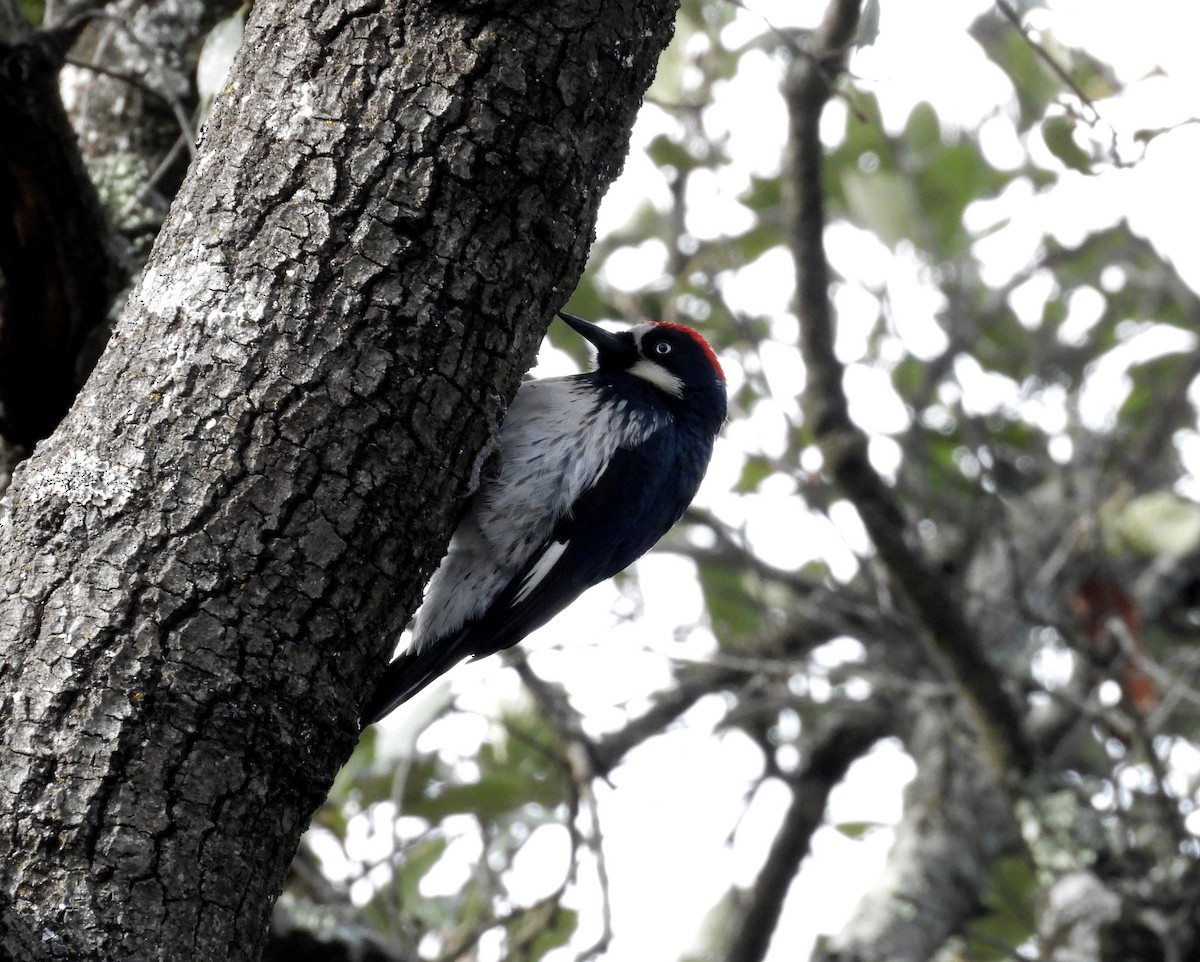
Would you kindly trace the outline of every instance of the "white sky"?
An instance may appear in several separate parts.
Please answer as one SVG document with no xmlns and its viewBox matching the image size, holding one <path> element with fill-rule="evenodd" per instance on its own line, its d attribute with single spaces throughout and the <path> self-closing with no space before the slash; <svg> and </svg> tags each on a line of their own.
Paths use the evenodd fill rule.
<svg viewBox="0 0 1200 962">
<path fill-rule="evenodd" d="M 613 776 L 613 787 L 597 786 L 617 933 L 605 960 L 676 959 L 696 942 L 706 912 L 731 884 L 752 881 L 787 803 L 786 791 L 768 781 L 744 804 L 762 770 L 758 750 L 741 734 L 717 732 L 725 706 L 714 696 L 699 703 L 673 732 L 636 750 Z M 712 640 L 702 628 L 677 641 L 679 627 L 700 619 L 702 604 L 688 564 L 675 556 L 651 555 L 636 568 L 646 605 L 635 623 L 618 619 L 619 594 L 611 584 L 594 589 L 527 643 L 535 671 L 568 685 L 578 704 L 600 728 L 620 723 L 613 706 L 641 697 L 667 679 L 667 656 L 704 657 Z M 724 281 L 724 294 L 737 309 L 776 316 L 779 342 L 763 351 L 767 377 L 780 396 L 754 419 L 729 424 L 698 501 L 732 523 L 744 524 L 747 537 L 771 563 L 793 566 L 823 555 L 841 576 L 851 573 L 866 542 L 849 509 L 831 520 L 810 515 L 788 486 L 750 500 L 728 494 L 740 468 L 740 450 L 777 446 L 803 376 L 791 314 L 792 267 L 786 251 L 774 251 Z M 980 223 L 1009 218 L 984 248 L 995 280 L 1026 265 L 1030 239 L 1051 225 L 1066 239 L 1124 216 L 1174 260 L 1187 281 L 1200 289 L 1200 265 L 1193 234 L 1200 215 L 1195 169 L 1200 150 L 1200 124 L 1157 138 L 1141 164 L 1093 177 L 1067 176 L 1054 196 L 1038 198 L 1018 187 L 1001 201 L 968 211 Z M 928 0 L 918 6 L 883 0 L 879 39 L 853 59 L 852 70 L 878 94 L 888 128 L 899 129 L 913 104 L 928 99 L 944 122 L 971 129 L 990 116 L 983 138 L 991 160 L 1002 165 L 1017 144 L 1004 107 L 1013 95 L 1007 80 L 966 34 L 967 25 L 991 4 L 978 0 Z M 1200 113 L 1200 4 L 1185 0 L 1053 0 L 1030 20 L 1113 65 L 1130 88 L 1123 97 L 1099 103 L 1102 116 L 1127 148 L 1138 128 L 1175 122 Z M 818 934 L 836 931 L 882 866 L 912 764 L 897 746 L 886 742 L 854 767 L 832 801 L 829 819 L 885 825 L 854 842 L 829 827 L 818 832 L 811 857 L 792 891 L 769 961 L 804 959 Z M 886 287 L 897 309 L 899 336 L 917 357 L 936 354 L 944 337 L 932 319 L 938 295 L 921 282 L 917 263 L 893 254 L 872 237 L 843 225 L 829 230 L 830 260 L 851 283 L 839 294 L 839 352 L 846 361 L 855 417 L 883 435 L 903 429 L 908 417 L 882 373 L 866 363 L 865 327 L 878 310 L 871 296 L 852 286 Z M 725 86 L 704 118 L 710 132 L 726 134 L 734 166 L 727 178 L 696 178 L 687 227 L 699 237 L 714 237 L 746 228 L 746 212 L 735 200 L 749 176 L 778 170 L 785 120 L 778 88 L 780 65 L 765 55 L 747 55 L 736 81 Z M 600 234 L 622 226 L 633 208 L 646 201 L 666 205 L 666 185 L 640 150 L 668 121 L 652 106 L 638 122 L 628 168 L 601 208 Z M 763 18 L 776 26 L 812 25 L 825 4 L 790 0 L 747 0 L 729 39 L 746 40 L 761 31 Z M 453 684 L 462 705 L 490 712 L 498 691 L 514 697 L 519 687 L 494 659 L 454 670 Z M 667 252 L 655 241 L 608 262 L 605 281 L 632 292 L 659 282 Z M 554 888 L 561 872 L 564 839 L 541 834 L 515 887 L 531 900 Z M 969 360 L 960 362 L 966 402 L 980 411 L 1018 403 L 1015 384 L 984 376 Z M 1128 360 L 1111 359 L 1084 406 L 1089 423 L 1103 424 Z M 570 363 L 547 348 L 535 376 L 565 373 Z M 1034 284 L 1016 296 L 1033 315 L 1047 295 Z M 572 900 L 593 917 L 594 887 L 584 879 Z M 1081 332 L 1094 308 L 1084 300 L 1072 307 Z M 431 884 L 453 889 L 456 871 L 449 865 Z M 587 945 L 598 930 L 588 922 L 574 946 Z M 1052 424 L 1064 415 L 1050 405 L 1039 415 Z M 1184 451 L 1194 472 L 1200 469 L 1200 451 Z M 783 523 L 793 535 L 784 544 L 773 536 Z M 454 733 L 443 726 L 429 736 L 444 741 Z M 1162 343 L 1142 342 L 1143 353 L 1164 349 Z M 1160 66 L 1164 76 L 1143 80 Z"/>
</svg>

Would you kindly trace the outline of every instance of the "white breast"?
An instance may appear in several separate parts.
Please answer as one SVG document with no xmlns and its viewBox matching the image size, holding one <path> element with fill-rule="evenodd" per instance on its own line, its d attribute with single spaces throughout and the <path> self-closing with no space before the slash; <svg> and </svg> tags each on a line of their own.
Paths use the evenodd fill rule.
<svg viewBox="0 0 1200 962">
<path fill-rule="evenodd" d="M 524 382 L 511 405 L 500 433 L 500 468 L 494 477 L 485 480 L 451 541 L 448 553 L 430 582 L 417 621 L 414 646 L 420 648 L 457 630 L 467 621 L 481 614 L 535 552 L 545 546 L 555 525 L 588 487 L 595 483 L 619 446 L 637 444 L 663 424 L 652 417 L 635 418 L 622 404 L 597 406 L 594 386 L 579 378 L 553 378 Z M 546 575 L 561 552 L 547 552 L 527 590 Z"/>
</svg>

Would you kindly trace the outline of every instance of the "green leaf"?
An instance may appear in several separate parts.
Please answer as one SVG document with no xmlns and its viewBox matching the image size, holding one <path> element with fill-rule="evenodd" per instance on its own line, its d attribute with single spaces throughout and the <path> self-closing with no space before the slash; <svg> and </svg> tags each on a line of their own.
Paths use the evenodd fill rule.
<svg viewBox="0 0 1200 962">
<path fill-rule="evenodd" d="M 1091 157 L 1076 143 L 1074 136 L 1076 125 L 1073 119 L 1065 116 L 1057 116 L 1046 119 L 1041 129 L 1043 139 L 1051 153 L 1070 169 L 1086 173 L 1093 173 Z"/>
<path fill-rule="evenodd" d="M 531 962 L 537 962 L 552 950 L 566 944 L 578 928 L 578 912 L 572 909 L 559 907 L 555 912 L 550 924 L 542 929 L 530 942 L 526 958 Z"/>
<path fill-rule="evenodd" d="M 402 861 L 396 873 L 401 905 L 415 904 L 420 897 L 419 886 L 425 875 L 436 865 L 448 847 L 450 841 L 442 836 L 427 835 L 405 847 L 402 856 Z"/>
<path fill-rule="evenodd" d="M 970 29 L 971 36 L 982 46 L 986 53 L 1010 78 L 1015 89 L 1019 106 L 1019 129 L 1025 131 L 1043 118 L 1049 105 L 1053 103 L 1062 90 L 1062 83 L 1047 67 L 1019 30 L 991 10 L 979 17 Z"/>
<path fill-rule="evenodd" d="M 993 869 L 985 902 L 989 913 L 971 924 L 967 934 L 969 949 L 967 958 L 981 962 L 996 962 L 1012 959 L 1014 950 L 1035 933 L 1034 907 L 1038 894 L 1038 881 L 1036 872 L 1029 858 L 1024 855 L 1013 855 L 999 860 Z"/>
<path fill-rule="evenodd" d="M 744 572 L 739 569 L 717 564 L 702 564 L 699 568 L 700 583 L 705 597 L 708 612 L 716 634 L 723 644 L 730 644 L 733 639 L 753 635 L 761 629 L 764 613 L 761 607 L 747 590 Z"/>
<path fill-rule="evenodd" d="M 21 0 L 20 6 L 25 15 L 33 26 L 41 26 L 44 20 L 45 8 L 45 0 Z"/>
<path fill-rule="evenodd" d="M 912 402 L 924 391 L 929 375 L 927 363 L 914 357 L 906 357 L 895 366 L 891 373 L 891 379 L 896 392 L 907 402 Z"/>
<path fill-rule="evenodd" d="M 778 177 L 765 178 L 752 175 L 749 188 L 739 196 L 739 201 L 752 211 L 761 214 L 767 212 L 779 212 L 783 205 L 782 178 Z"/>
<path fill-rule="evenodd" d="M 833 828 L 848 839 L 857 841 L 874 831 L 882 827 L 882 823 L 871 821 L 852 821 L 834 824 Z"/>
<path fill-rule="evenodd" d="M 909 185 L 899 173 L 880 169 L 867 172 L 855 169 L 843 173 L 842 184 L 847 210 L 851 220 L 859 226 L 871 231 L 890 247 L 894 247 L 899 241 L 913 237 L 917 213 Z"/>
<path fill-rule="evenodd" d="M 652 140 L 646 149 L 647 155 L 659 168 L 672 167 L 681 173 L 689 171 L 701 165 L 700 161 L 688 151 L 686 147 L 664 134 L 660 134 Z"/>
<path fill-rule="evenodd" d="M 734 491 L 740 493 L 751 493 L 757 490 L 760 484 L 775 472 L 775 467 L 771 461 L 760 456 L 751 455 L 746 458 L 742 471 L 737 482 L 734 487 Z"/>
<path fill-rule="evenodd" d="M 732 246 L 737 255 L 737 259 L 743 264 L 751 262 L 767 252 L 785 244 L 786 236 L 782 219 L 777 218 L 769 220 L 762 220 L 747 232 L 729 239 L 726 243 Z"/>
<path fill-rule="evenodd" d="M 1191 351 L 1180 353 L 1168 354 L 1131 367 L 1129 373 L 1134 387 L 1119 409 L 1117 417 L 1124 430 L 1131 433 L 1139 430 L 1163 416 L 1164 385 L 1178 384 L 1195 363 Z M 1193 425 L 1186 408 L 1178 411 L 1180 426 L 1188 426 L 1189 420 Z"/>
<path fill-rule="evenodd" d="M 1106 545 L 1112 553 L 1132 552 L 1145 557 L 1181 558 L 1200 546 L 1200 506 L 1167 491 L 1155 491 L 1130 500 L 1105 527 Z"/>
<path fill-rule="evenodd" d="M 435 789 L 422 796 L 409 799 L 405 807 L 405 813 L 434 820 L 441 820 L 452 814 L 473 814 L 488 823 L 521 807 L 527 800 L 525 779 L 517 772 L 494 772 L 488 777 L 477 782 L 446 786 Z"/>
<path fill-rule="evenodd" d="M 943 146 L 941 126 L 938 116 L 932 105 L 927 102 L 920 102 L 913 108 L 906 123 L 903 139 L 908 148 L 922 154 L 932 154 Z"/>
<path fill-rule="evenodd" d="M 927 248 L 932 244 L 934 254 L 942 260 L 952 260 L 963 254 L 973 239 L 962 226 L 963 214 L 969 204 L 977 200 L 994 196 L 1012 180 L 1012 174 L 998 170 L 988 163 L 976 140 L 964 137 L 936 151 L 919 170 L 915 179 L 921 214 L 932 228 L 932 233 L 918 240 Z"/>
</svg>

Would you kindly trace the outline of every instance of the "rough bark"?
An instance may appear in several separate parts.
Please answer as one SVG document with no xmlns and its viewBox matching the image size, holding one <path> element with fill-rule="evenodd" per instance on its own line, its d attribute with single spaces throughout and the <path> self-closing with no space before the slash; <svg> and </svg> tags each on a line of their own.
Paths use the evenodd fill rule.
<svg viewBox="0 0 1200 962">
<path fill-rule="evenodd" d="M 235 73 L 110 346 L 68 417 L 13 477 L 0 542 L 0 950 L 16 958 L 254 959 L 297 839 L 356 739 L 356 706 L 408 614 L 482 462 L 480 454 L 546 325 L 582 268 L 600 195 L 621 164 L 635 110 L 670 30 L 673 3 L 589 2 L 487 6 L 392 0 L 256 2 Z"/>
</svg>

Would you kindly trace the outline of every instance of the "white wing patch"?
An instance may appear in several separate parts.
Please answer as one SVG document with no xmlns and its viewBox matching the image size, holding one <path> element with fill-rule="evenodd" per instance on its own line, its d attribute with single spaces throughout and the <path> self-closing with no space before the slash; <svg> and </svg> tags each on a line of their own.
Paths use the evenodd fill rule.
<svg viewBox="0 0 1200 962">
<path fill-rule="evenodd" d="M 514 604 L 522 602 L 551 571 L 568 546 L 569 542 L 552 542 L 546 548 L 525 577 L 519 590 L 514 599 Z"/>
</svg>

